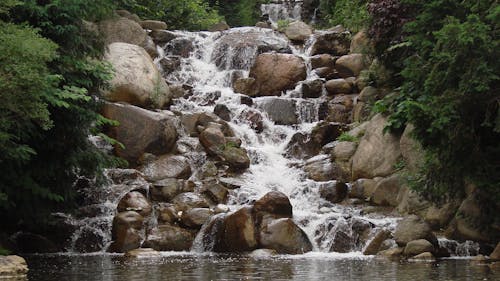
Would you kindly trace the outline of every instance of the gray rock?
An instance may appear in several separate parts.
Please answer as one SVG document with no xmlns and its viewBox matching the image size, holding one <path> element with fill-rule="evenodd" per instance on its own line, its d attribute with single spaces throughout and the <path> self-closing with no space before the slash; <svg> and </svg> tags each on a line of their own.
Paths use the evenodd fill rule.
<svg viewBox="0 0 500 281">
<path fill-rule="evenodd" d="M 298 123 L 298 117 L 297 113 L 296 102 L 293 100 L 282 98 L 266 98 L 258 101 L 258 107 L 262 109 L 269 117 L 269 118 L 277 124 L 284 125 L 290 125 Z"/>
<path fill-rule="evenodd" d="M 187 158 L 183 156 L 179 155 L 164 155 L 151 162 L 145 164 L 141 169 L 145 179 L 152 182 L 161 180 L 166 178 L 170 178 L 187 179 L 191 176 L 191 167 L 189 162 Z"/>
<path fill-rule="evenodd" d="M 304 231 L 294 223 L 292 219 L 288 218 L 281 218 L 283 219 L 272 220 L 260 229 L 259 238 L 260 246 L 264 248 L 273 249 L 279 253 L 288 254 L 301 254 L 312 251 L 312 245 Z"/>
<path fill-rule="evenodd" d="M 159 225 L 149 231 L 144 245 L 153 249 L 157 251 L 188 251 L 191 247 L 195 237 L 191 232 L 185 229 L 175 226 L 166 224 L 164 225 Z"/>
<path fill-rule="evenodd" d="M 429 241 L 433 245 L 438 246 L 437 238 L 435 236 L 432 232 L 430 226 L 416 215 L 410 215 L 399 222 L 399 223 L 394 233 L 394 238 L 399 246 L 405 246 L 411 241 L 421 239 L 425 239 Z"/>
</svg>

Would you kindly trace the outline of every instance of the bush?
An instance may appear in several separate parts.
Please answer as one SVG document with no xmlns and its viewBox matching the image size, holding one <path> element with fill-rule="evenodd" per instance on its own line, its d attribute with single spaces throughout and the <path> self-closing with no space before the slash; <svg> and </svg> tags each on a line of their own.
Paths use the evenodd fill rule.
<svg viewBox="0 0 500 281">
<path fill-rule="evenodd" d="M 341 25 L 345 27 L 353 32 L 356 32 L 364 28 L 368 25 L 369 19 L 367 8 L 367 0 L 321 0 L 319 9 L 324 18 L 330 26 Z"/>
</svg>

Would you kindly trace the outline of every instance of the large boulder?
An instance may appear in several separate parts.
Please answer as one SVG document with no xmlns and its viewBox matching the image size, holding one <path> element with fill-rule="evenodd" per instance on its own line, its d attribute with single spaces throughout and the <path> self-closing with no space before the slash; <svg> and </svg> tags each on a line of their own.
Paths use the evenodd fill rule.
<svg viewBox="0 0 500 281">
<path fill-rule="evenodd" d="M 399 175 L 395 174 L 387 178 L 380 180 L 375 187 L 372 198 L 372 202 L 375 204 L 385 206 L 393 206 L 393 207 L 398 205 L 398 194 L 400 190 L 401 186 L 401 180 Z"/>
<path fill-rule="evenodd" d="M 494 250 L 490 255 L 490 259 L 495 260 L 500 260 L 500 242 L 498 242 Z"/>
<path fill-rule="evenodd" d="M 250 165 L 250 159 L 246 151 L 242 148 L 231 146 L 225 146 L 224 150 L 222 152 L 221 156 L 223 159 L 232 169 L 237 170 L 242 170 L 247 169 Z"/>
<path fill-rule="evenodd" d="M 250 251 L 256 249 L 257 245 L 257 232 L 256 234 L 254 219 L 252 213 L 252 208 L 248 207 L 245 207 L 227 216 L 224 221 L 224 232 L 221 240 L 224 245 L 225 246 L 219 247 L 221 252 L 237 252 Z"/>
<path fill-rule="evenodd" d="M 199 139 L 201 143 L 209 155 L 220 155 L 224 149 L 226 145 L 226 140 L 224 134 L 221 129 L 215 126 L 210 126 L 202 131 L 200 134 Z"/>
<path fill-rule="evenodd" d="M 388 132 L 384 134 L 384 129 L 387 119 L 378 113 L 370 122 L 367 127 L 364 135 L 361 139 L 356 152 L 353 157 L 352 170 L 352 176 L 353 180 L 361 178 L 367 178 L 384 177 L 393 174 L 395 170 L 395 165 L 401 157 L 401 153 L 399 145 L 399 138 L 396 136 Z"/>
<path fill-rule="evenodd" d="M 288 125 L 297 124 L 298 122 L 297 106 L 295 101 L 290 99 L 282 98 L 277 98 L 272 97 L 268 98 L 263 98 L 258 101 L 258 107 L 268 115 L 271 120 L 277 124 L 284 125 Z"/>
<path fill-rule="evenodd" d="M 194 38 L 190 37 L 177 37 L 168 42 L 165 48 L 167 54 L 173 56 L 179 56 L 184 58 L 188 58 L 194 50 L 194 44 L 193 42 Z"/>
<path fill-rule="evenodd" d="M 294 21 L 287 26 L 284 31 L 286 36 L 292 41 L 304 42 L 305 41 L 313 34 L 313 29 L 307 24 L 301 21 Z"/>
<path fill-rule="evenodd" d="M 361 54 L 351 54 L 342 56 L 336 60 L 336 64 L 335 67 L 341 77 L 345 78 L 349 77 L 358 76 L 362 70 L 367 68 L 369 65 L 367 58 Z"/>
<path fill-rule="evenodd" d="M 25 259 L 19 256 L 11 255 L 7 256 L 0 256 L 0 279 L 5 280 L 27 280 L 26 275 L 28 272 L 28 266 Z"/>
<path fill-rule="evenodd" d="M 253 97 L 257 96 L 259 91 L 258 86 L 255 79 L 253 78 L 239 78 L 234 82 L 233 86 L 234 90 L 236 93 L 240 93 L 248 96 Z"/>
<path fill-rule="evenodd" d="M 195 184 L 191 181 L 181 180 L 173 178 L 167 178 L 154 182 L 151 187 L 149 191 L 152 199 L 156 201 L 165 201 L 167 202 L 171 200 L 176 196 L 182 193 L 189 192 L 194 192 Z"/>
<path fill-rule="evenodd" d="M 347 94 L 351 93 L 352 89 L 352 85 L 349 83 L 344 79 L 334 79 L 330 80 L 325 83 L 325 87 L 328 93 L 328 94 L 333 95 L 343 94 Z"/>
<path fill-rule="evenodd" d="M 399 222 L 397 227 L 394 233 L 394 238 L 396 242 L 399 246 L 405 246 L 411 241 L 421 239 L 425 239 L 435 246 L 438 246 L 437 238 L 433 233 L 429 225 L 419 217 L 415 215 L 410 215 Z"/>
<path fill-rule="evenodd" d="M 346 184 L 342 182 L 338 181 L 332 181 L 320 185 L 319 188 L 320 197 L 332 203 L 338 203 L 344 200 L 346 197 L 348 193 L 348 188 Z"/>
<path fill-rule="evenodd" d="M 167 178 L 188 179 L 191 175 L 191 167 L 189 162 L 187 158 L 183 156 L 179 155 L 163 155 L 152 161 L 145 164 L 141 169 L 145 179 L 152 182 L 161 180 Z"/>
<path fill-rule="evenodd" d="M 157 155 L 167 153 L 173 149 L 177 138 L 177 132 L 173 122 L 173 116 L 165 113 L 159 113 L 150 111 L 130 105 L 123 104 L 105 103 L 103 110 L 103 114 L 106 118 L 118 121 L 119 125 L 110 129 L 110 136 L 114 138 L 125 146 L 116 146 L 116 154 L 125 159 L 133 166 L 137 161 L 145 152 Z"/>
<path fill-rule="evenodd" d="M 320 78 L 315 80 L 312 80 L 302 83 L 302 96 L 305 98 L 317 98 L 321 96 L 323 91 L 323 83 Z"/>
<path fill-rule="evenodd" d="M 315 40 L 311 47 L 311 55 L 326 54 L 330 54 L 336 56 L 347 55 L 350 49 L 350 44 L 351 34 L 348 32 L 341 32 L 333 30 L 334 31 L 328 31 L 315 35 Z"/>
<path fill-rule="evenodd" d="M 103 21 L 98 24 L 99 30 L 103 36 L 105 44 L 109 44 L 117 42 L 121 42 L 136 45 L 140 45 L 146 40 L 147 34 L 145 30 L 141 27 L 139 23 L 124 17 L 118 17 Z"/>
<path fill-rule="evenodd" d="M 166 225 L 159 225 L 149 231 L 145 242 L 144 243 L 145 246 L 153 249 L 159 251 L 189 251 L 195 238 L 193 233 L 187 230 L 177 226 L 165 224 Z"/>
<path fill-rule="evenodd" d="M 221 22 L 214 24 L 208 28 L 208 31 L 213 32 L 224 31 L 230 29 L 230 27 L 226 22 L 222 21 Z"/>
<path fill-rule="evenodd" d="M 424 154 L 423 149 L 420 143 L 414 139 L 411 135 L 414 129 L 414 125 L 409 124 L 406 127 L 401 137 L 400 142 L 400 147 L 402 155 L 405 161 L 406 167 L 408 169 L 412 172 L 417 172 L 424 162 Z"/>
<path fill-rule="evenodd" d="M 254 203 L 253 210 L 257 226 L 259 226 L 266 220 L 270 218 L 272 219 L 285 218 L 293 218 L 292 206 L 287 196 L 281 192 L 277 191 L 272 191 L 267 193 L 262 197 Z"/>
<path fill-rule="evenodd" d="M 190 228 L 199 229 L 213 214 L 213 213 L 210 209 L 206 208 L 193 208 L 182 213 L 181 219 L 181 223 L 186 226 Z"/>
<path fill-rule="evenodd" d="M 332 69 L 334 69 L 335 65 L 335 62 L 337 58 L 331 55 L 327 54 L 321 54 L 313 56 L 312 56 L 310 60 L 311 66 L 314 69 L 322 68 L 324 67 Z"/>
<path fill-rule="evenodd" d="M 372 41 L 370 39 L 368 34 L 365 30 L 361 30 L 352 37 L 350 49 L 350 53 L 358 53 L 367 54 L 372 53 L 374 49 L 374 45 Z"/>
<path fill-rule="evenodd" d="M 241 69 L 248 70 L 252 65 L 255 60 L 255 56 L 262 53 L 274 51 L 281 53 L 291 53 L 291 50 L 286 39 L 287 38 L 279 37 L 271 30 L 243 29 L 235 29 L 224 32 L 223 34 L 217 41 L 214 47 L 214 51 L 211 58 L 220 69 Z"/>
<path fill-rule="evenodd" d="M 113 241 L 110 247 L 110 251 L 115 252 L 126 252 L 140 247 L 144 235 L 141 230 L 142 228 L 144 219 L 140 214 L 134 211 L 128 211 L 119 213 L 114 217 L 112 227 L 112 239 Z"/>
<path fill-rule="evenodd" d="M 104 60 L 110 63 L 115 70 L 115 74 L 113 78 L 110 82 L 110 90 L 104 92 L 104 98 L 109 101 L 120 102 L 124 102 L 143 107 L 153 107 L 162 108 L 171 101 L 171 94 L 168 86 L 157 69 L 148 53 L 141 47 L 130 44 L 117 42 L 109 45 L 104 57 Z"/>
<path fill-rule="evenodd" d="M 207 208 L 210 206 L 209 205 L 205 198 L 204 198 L 197 193 L 191 192 L 186 192 L 180 194 L 173 198 L 171 202 L 174 204 L 177 210 L 184 211 L 194 208 Z"/>
<path fill-rule="evenodd" d="M 174 39 L 178 37 L 176 34 L 170 31 L 164 30 L 154 30 L 149 34 L 155 43 L 160 44 L 164 44 L 169 42 Z"/>
<path fill-rule="evenodd" d="M 286 90 L 293 89 L 298 82 L 306 79 L 306 66 L 302 58 L 291 54 L 267 53 L 258 56 L 254 64 L 250 70 L 249 76 L 255 79 L 258 86 L 258 94 L 264 96 L 279 95 Z"/>
<path fill-rule="evenodd" d="M 143 29 L 156 30 L 163 30 L 167 29 L 167 25 L 166 23 L 162 21 L 152 20 L 142 20 L 144 21 L 140 21 L 139 23 Z"/>
<path fill-rule="evenodd" d="M 427 252 L 434 252 L 434 246 L 428 241 L 424 239 L 417 239 L 419 240 L 414 240 L 407 243 L 404 249 L 403 254 L 406 256 L 410 257 L 418 255 Z"/>
<path fill-rule="evenodd" d="M 121 198 L 117 206 L 118 213 L 119 212 L 132 211 L 136 211 L 141 215 L 145 217 L 150 215 L 152 211 L 152 207 L 150 203 L 145 196 L 141 193 L 137 191 L 131 191 Z"/>
<path fill-rule="evenodd" d="M 317 181 L 327 181 L 337 179 L 345 180 L 347 176 L 342 174 L 342 170 L 334 163 L 333 163 L 328 155 L 319 155 L 312 158 L 307 161 L 306 162 L 304 169 L 310 179 Z"/>
<path fill-rule="evenodd" d="M 374 237 L 367 245 L 363 251 L 364 256 L 365 255 L 374 255 L 378 253 L 384 241 L 391 237 L 391 233 L 389 230 L 385 229 L 380 229 Z"/>
<path fill-rule="evenodd" d="M 301 254 L 312 251 L 312 244 L 304 231 L 294 223 L 292 219 L 288 218 L 281 218 L 283 219 L 272 220 L 260 228 L 259 237 L 259 245 L 263 248 L 273 249 L 282 254 Z"/>
</svg>

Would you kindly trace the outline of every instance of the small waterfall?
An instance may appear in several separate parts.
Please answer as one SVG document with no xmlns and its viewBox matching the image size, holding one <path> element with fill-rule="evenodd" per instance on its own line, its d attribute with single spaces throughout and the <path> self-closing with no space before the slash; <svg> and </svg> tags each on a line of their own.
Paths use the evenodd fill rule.
<svg viewBox="0 0 500 281">
<path fill-rule="evenodd" d="M 288 0 L 283 1 L 275 1 L 274 3 L 266 4 L 261 4 L 261 11 L 263 15 L 268 15 L 271 22 L 274 26 L 277 26 L 278 21 L 283 20 L 301 20 L 302 6 L 302 1 Z"/>
</svg>

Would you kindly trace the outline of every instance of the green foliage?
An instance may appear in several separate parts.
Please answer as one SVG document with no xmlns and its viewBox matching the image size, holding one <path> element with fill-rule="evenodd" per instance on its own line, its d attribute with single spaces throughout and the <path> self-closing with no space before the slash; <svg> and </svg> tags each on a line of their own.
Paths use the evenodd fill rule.
<svg viewBox="0 0 500 281">
<path fill-rule="evenodd" d="M 119 6 L 132 12 L 145 19 L 155 19 L 165 21 L 170 29 L 206 30 L 210 26 L 223 20 L 223 18 L 219 15 L 217 10 L 210 7 L 207 1 L 201 0 L 185 0 L 181 1 L 163 0 L 128 0 L 124 1 L 122 0 Z"/>
<path fill-rule="evenodd" d="M 221 15 L 225 17 L 227 23 L 231 26 L 252 26 L 256 24 L 259 20 L 261 15 L 260 6 L 261 4 L 270 2 L 267 0 L 242 0 L 238 1 L 226 0 L 220 0 L 216 1 L 211 1 L 210 6 L 211 5 L 217 8 Z"/>
<path fill-rule="evenodd" d="M 277 24 L 278 26 L 278 30 L 282 32 L 284 32 L 284 30 L 288 27 L 291 22 L 290 20 L 278 20 Z"/>
<path fill-rule="evenodd" d="M 0 248 L 0 256 L 3 256 L 10 255 L 11 252 L 8 250 L 1 247 Z"/>
<path fill-rule="evenodd" d="M 355 136 L 353 136 L 346 132 L 343 132 L 337 139 L 337 141 L 355 142 L 359 142 L 359 138 Z"/>
<path fill-rule="evenodd" d="M 319 9 L 324 18 L 330 26 L 341 25 L 345 27 L 354 32 L 356 32 L 364 28 L 368 25 L 369 19 L 367 8 L 367 0 L 321 0 Z"/>
<path fill-rule="evenodd" d="M 415 137 L 423 146 L 427 152 L 426 165 L 417 180 L 416 187 L 427 196 L 436 198 L 446 194 L 459 197 L 463 191 L 464 179 L 474 182 L 480 189 L 488 193 L 490 200 L 500 200 L 500 147 L 498 143 L 500 136 L 500 111 L 499 80 L 500 66 L 498 59 L 500 50 L 499 29 L 500 22 L 498 1 L 463 1 L 441 0 L 426 1 L 406 0 L 402 3 L 410 6 L 415 13 L 415 19 L 404 26 L 405 45 L 409 48 L 408 56 L 398 59 L 403 67 L 400 86 L 395 94 L 378 103 L 378 110 L 390 113 L 389 128 L 395 130 L 402 130 L 407 123 L 415 124 Z"/>
</svg>

